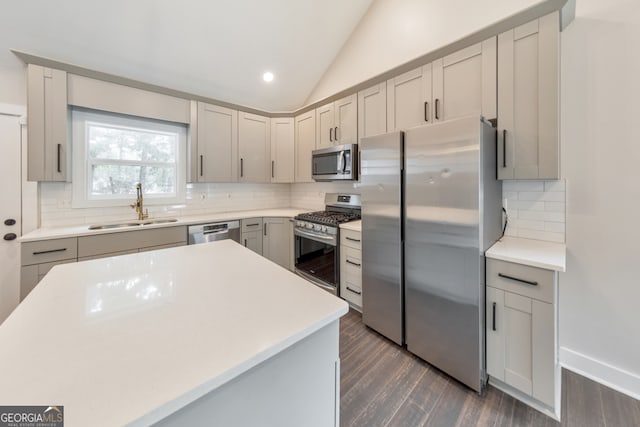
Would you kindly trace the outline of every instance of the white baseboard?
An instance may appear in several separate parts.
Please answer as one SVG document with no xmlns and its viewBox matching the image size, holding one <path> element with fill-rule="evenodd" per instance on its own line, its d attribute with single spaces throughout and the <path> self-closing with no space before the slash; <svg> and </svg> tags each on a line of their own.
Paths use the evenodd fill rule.
<svg viewBox="0 0 640 427">
<path fill-rule="evenodd" d="M 635 374 L 564 347 L 560 347 L 560 364 L 565 368 L 629 396 L 640 401 L 640 375 Z"/>
</svg>

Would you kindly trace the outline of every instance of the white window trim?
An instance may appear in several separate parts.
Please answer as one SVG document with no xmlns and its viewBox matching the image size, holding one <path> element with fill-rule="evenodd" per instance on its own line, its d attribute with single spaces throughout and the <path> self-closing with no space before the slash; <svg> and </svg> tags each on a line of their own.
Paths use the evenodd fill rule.
<svg viewBox="0 0 640 427">
<path fill-rule="evenodd" d="M 113 198 L 89 199 L 87 191 L 90 185 L 88 172 L 89 164 L 85 134 L 86 128 L 85 123 L 95 121 L 104 122 L 105 116 L 109 116 L 109 124 L 137 128 L 144 128 L 151 121 L 157 122 L 154 125 L 155 130 L 174 133 L 178 131 L 179 138 L 176 165 L 176 196 L 170 197 L 148 194 L 143 193 L 145 205 L 159 205 L 184 204 L 186 197 L 186 151 L 187 131 L 186 127 L 179 124 L 164 123 L 151 119 L 131 117 L 124 117 L 120 115 L 101 111 L 95 112 L 82 109 L 73 109 L 71 113 L 73 157 L 72 186 L 72 208 L 127 206 L 134 202 L 135 196 L 123 197 L 119 194 Z M 123 164 L 129 163 L 136 164 L 139 163 L 120 160 L 117 162 Z M 133 190 L 136 183 L 132 183 Z"/>
</svg>

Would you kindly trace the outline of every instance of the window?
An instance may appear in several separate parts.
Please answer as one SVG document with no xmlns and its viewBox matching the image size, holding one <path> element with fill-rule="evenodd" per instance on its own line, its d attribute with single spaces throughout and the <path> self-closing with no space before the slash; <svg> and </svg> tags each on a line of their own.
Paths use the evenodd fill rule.
<svg viewBox="0 0 640 427">
<path fill-rule="evenodd" d="M 135 184 L 141 183 L 146 204 L 160 204 L 184 202 L 185 193 L 186 129 L 184 125 L 148 119 L 102 112 L 74 109 L 72 113 L 72 136 L 74 156 L 73 181 L 73 207 L 111 206 L 126 205 L 131 203 L 136 194 Z"/>
</svg>

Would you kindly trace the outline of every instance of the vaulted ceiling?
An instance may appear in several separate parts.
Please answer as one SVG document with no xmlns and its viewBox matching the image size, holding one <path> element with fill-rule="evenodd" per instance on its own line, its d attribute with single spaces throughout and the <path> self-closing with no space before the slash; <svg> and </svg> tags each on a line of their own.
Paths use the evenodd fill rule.
<svg viewBox="0 0 640 427">
<path fill-rule="evenodd" d="M 91 69 L 268 111 L 291 111 L 301 106 L 322 76 L 371 4 L 372 0 L 123 0 L 98 1 L 76 0 L 11 0 L 3 3 L 3 11 L 0 15 L 0 59 L 14 49 Z M 261 78 L 266 70 L 274 72 L 275 80 L 267 85 Z"/>
</svg>

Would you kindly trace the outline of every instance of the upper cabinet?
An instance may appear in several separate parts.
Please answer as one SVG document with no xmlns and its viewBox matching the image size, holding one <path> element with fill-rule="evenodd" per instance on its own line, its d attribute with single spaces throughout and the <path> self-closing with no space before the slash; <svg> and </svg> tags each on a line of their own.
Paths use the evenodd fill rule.
<svg viewBox="0 0 640 427">
<path fill-rule="evenodd" d="M 195 156 L 191 155 L 191 182 L 236 182 L 238 175 L 238 111 L 202 102 L 197 102 L 197 124 L 191 134 L 191 149 Z"/>
<path fill-rule="evenodd" d="M 405 73 L 390 79 L 386 82 L 387 110 L 386 116 L 387 122 L 387 131 L 392 132 L 397 130 L 401 130 L 432 122 L 429 118 L 432 107 L 431 102 L 431 64 L 427 65 Z"/>
<path fill-rule="evenodd" d="M 290 183 L 294 182 L 294 169 L 295 159 L 294 136 L 294 118 L 272 118 L 271 123 L 271 183 Z"/>
<path fill-rule="evenodd" d="M 383 82 L 367 89 L 363 90 L 358 93 L 358 134 L 359 138 L 367 137 L 386 133 L 387 129 L 387 106 L 386 83 Z"/>
<path fill-rule="evenodd" d="M 266 183 L 271 182 L 270 141 L 271 134 L 270 129 L 270 118 L 249 113 L 243 112 L 239 112 L 238 117 L 238 139 L 239 171 L 239 182 Z"/>
<path fill-rule="evenodd" d="M 341 99 L 323 106 L 316 109 L 316 148 L 327 148 L 335 145 L 352 144 L 356 144 L 358 127 L 357 122 L 358 117 L 357 112 L 357 93 Z"/>
<path fill-rule="evenodd" d="M 387 80 L 387 131 L 391 132 L 425 124 L 446 120 L 471 114 L 480 114 L 489 119 L 496 118 L 496 38 L 491 38 L 434 61 L 424 66 Z"/>
<path fill-rule="evenodd" d="M 28 98 L 28 180 L 33 181 L 70 181 L 70 144 L 68 140 L 67 109 L 67 72 L 31 64 L 27 68 Z"/>
<path fill-rule="evenodd" d="M 295 179 L 295 183 L 306 182 L 315 182 L 312 178 L 312 152 L 316 146 L 316 112 L 312 110 L 295 117 Z"/>
<path fill-rule="evenodd" d="M 465 48 L 432 62 L 432 102 L 431 107 L 427 113 L 431 115 L 431 119 L 436 122 L 474 114 L 481 114 L 488 119 L 495 119 L 497 115 L 496 96 L 496 76 L 497 72 L 496 59 L 496 38 L 494 37 L 482 42 Z"/>
<path fill-rule="evenodd" d="M 558 120 L 559 94 L 558 90 L 559 74 L 559 20 L 558 11 L 498 35 L 498 178 L 503 179 L 559 179 L 559 131 Z"/>
</svg>

